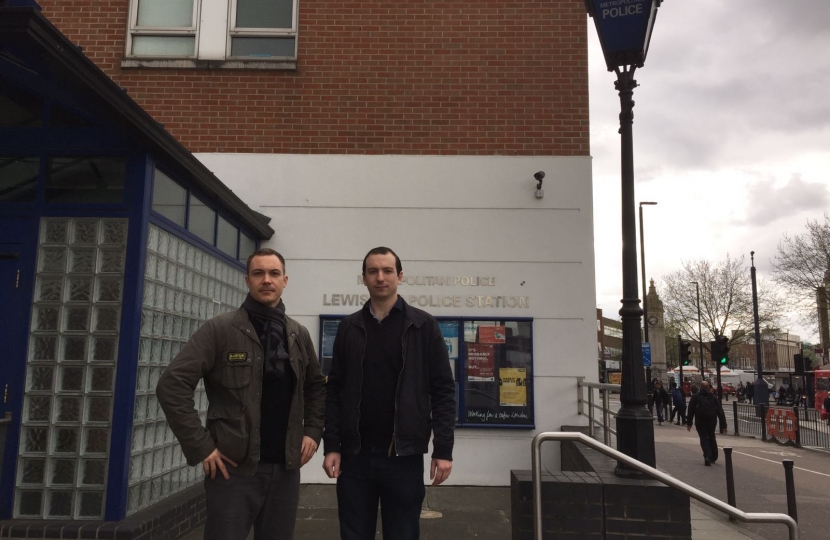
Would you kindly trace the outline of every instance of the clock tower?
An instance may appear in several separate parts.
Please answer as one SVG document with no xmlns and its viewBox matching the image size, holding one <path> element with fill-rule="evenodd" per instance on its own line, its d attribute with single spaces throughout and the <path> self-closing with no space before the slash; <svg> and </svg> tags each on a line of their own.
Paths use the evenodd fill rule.
<svg viewBox="0 0 830 540">
<path fill-rule="evenodd" d="M 655 288 L 654 280 L 651 279 L 649 289 L 646 299 L 647 304 L 648 318 L 645 323 L 649 325 L 649 341 L 651 342 L 652 360 L 652 378 L 657 378 L 666 384 L 667 362 L 664 317 L 664 311 L 662 301 L 660 300 Z"/>
</svg>

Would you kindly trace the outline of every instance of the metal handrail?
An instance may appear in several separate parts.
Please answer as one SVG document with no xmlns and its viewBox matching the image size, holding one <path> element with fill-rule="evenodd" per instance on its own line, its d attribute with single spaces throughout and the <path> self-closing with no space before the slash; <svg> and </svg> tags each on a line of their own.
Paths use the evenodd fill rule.
<svg viewBox="0 0 830 540">
<path fill-rule="evenodd" d="M 534 436 L 532 448 L 532 469 L 534 524 L 534 540 L 542 540 L 541 481 L 541 443 L 551 440 L 580 442 L 630 467 L 648 475 L 671 487 L 675 488 L 707 505 L 723 512 L 729 516 L 748 523 L 782 523 L 788 527 L 790 540 L 799 540 L 798 524 L 793 518 L 786 514 L 774 513 L 750 513 L 744 512 L 724 502 L 674 478 L 629 456 L 607 446 L 595 440 L 584 434 L 576 432 L 544 432 Z"/>
<path fill-rule="evenodd" d="M 616 413 L 609 411 L 609 392 L 613 391 L 620 392 L 620 385 L 600 383 L 585 382 L 581 376 L 577 379 L 578 393 L 578 414 L 583 415 L 582 406 L 583 402 L 582 393 L 582 387 L 588 387 L 588 404 L 589 436 L 595 438 L 595 425 L 600 425 L 603 429 L 603 436 L 605 445 L 610 445 L 610 438 L 611 434 L 616 435 L 616 431 L 610 425 L 610 420 L 609 416 L 616 416 Z M 593 389 L 601 390 L 602 406 L 595 405 L 594 400 Z M 602 423 L 595 420 L 594 409 L 602 411 Z"/>
</svg>

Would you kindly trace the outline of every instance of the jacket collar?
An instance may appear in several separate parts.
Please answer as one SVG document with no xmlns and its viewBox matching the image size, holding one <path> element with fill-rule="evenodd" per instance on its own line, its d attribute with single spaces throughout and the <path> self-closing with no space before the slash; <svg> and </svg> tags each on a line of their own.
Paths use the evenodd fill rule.
<svg viewBox="0 0 830 540">
<path fill-rule="evenodd" d="M 426 312 L 409 305 L 400 294 L 397 305 L 402 304 L 403 308 L 405 325 L 411 324 L 418 328 L 424 324 L 428 317 Z M 362 328 L 366 328 L 363 322 L 362 311 L 365 310 L 369 310 L 370 299 L 368 300 L 361 310 L 348 317 L 344 319 Z"/>
</svg>

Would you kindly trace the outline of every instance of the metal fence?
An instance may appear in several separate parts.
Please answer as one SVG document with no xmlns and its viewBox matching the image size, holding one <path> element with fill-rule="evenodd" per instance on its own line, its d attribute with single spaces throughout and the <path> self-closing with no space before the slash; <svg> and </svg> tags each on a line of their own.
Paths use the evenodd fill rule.
<svg viewBox="0 0 830 540">
<path fill-rule="evenodd" d="M 830 448 L 830 427 L 827 420 L 822 420 L 820 412 L 814 409 L 809 409 L 798 407 L 792 408 L 796 413 L 798 419 L 799 441 L 801 446 L 808 446 L 826 448 Z"/>
<path fill-rule="evenodd" d="M 603 440 L 606 445 L 610 445 L 610 435 L 616 435 L 616 430 L 611 427 L 611 417 L 616 418 L 617 413 L 610 410 L 609 403 L 610 393 L 620 393 L 620 385 L 586 382 L 583 377 L 578 377 L 577 382 L 577 387 L 578 395 L 577 399 L 578 407 L 578 414 L 582 415 L 586 414 L 585 407 L 584 390 L 587 390 L 587 408 L 589 435 L 593 439 L 596 435 L 596 427 L 600 427 L 603 432 Z M 596 405 L 594 390 L 599 390 L 599 400 L 602 405 Z M 601 416 L 601 420 L 597 420 L 597 411 Z"/>
<path fill-rule="evenodd" d="M 830 425 L 827 420 L 822 420 L 820 412 L 812 408 L 796 407 L 773 407 L 733 402 L 734 432 L 739 435 L 752 435 L 765 440 L 776 438 L 782 442 L 788 437 L 781 437 L 775 428 L 779 425 L 767 420 L 769 416 L 779 418 L 785 415 L 792 420 L 792 436 L 788 438 L 798 447 L 817 447 L 830 449 Z"/>
</svg>

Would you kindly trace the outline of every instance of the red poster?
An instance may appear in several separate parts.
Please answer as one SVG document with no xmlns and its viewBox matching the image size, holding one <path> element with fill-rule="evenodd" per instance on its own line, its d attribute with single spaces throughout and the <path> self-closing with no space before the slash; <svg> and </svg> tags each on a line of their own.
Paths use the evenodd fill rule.
<svg viewBox="0 0 830 540">
<path fill-rule="evenodd" d="M 504 344 L 506 340 L 505 326 L 479 326 L 479 343 L 496 344 Z"/>
<path fill-rule="evenodd" d="M 494 350 L 493 345 L 481 344 L 467 344 L 467 377 L 469 381 L 487 381 L 491 382 L 495 381 L 495 373 Z"/>
</svg>

